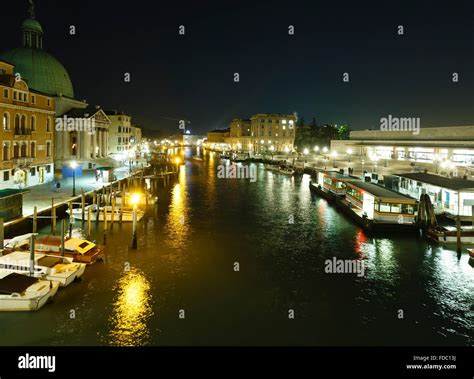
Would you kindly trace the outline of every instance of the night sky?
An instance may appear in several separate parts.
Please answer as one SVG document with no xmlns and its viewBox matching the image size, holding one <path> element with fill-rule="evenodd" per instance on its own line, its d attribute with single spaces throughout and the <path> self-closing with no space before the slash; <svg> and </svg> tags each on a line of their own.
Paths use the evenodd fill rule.
<svg viewBox="0 0 474 379">
<path fill-rule="evenodd" d="M 76 97 L 109 109 L 117 109 L 131 113 L 135 122 L 149 129 L 160 129 L 170 133 L 178 131 L 178 123 L 161 118 L 189 118 L 191 132 L 198 133 L 225 126 L 234 117 L 247 117 L 258 112 L 297 113 L 309 123 L 314 116 L 319 123 L 349 124 L 354 129 L 379 128 L 380 118 L 390 114 L 401 117 L 421 117 L 421 126 L 474 125 L 474 42 L 473 1 L 443 1 L 439 7 L 435 1 L 377 1 L 377 5 L 363 6 L 356 1 L 346 7 L 339 1 L 286 2 L 286 6 L 256 1 L 246 7 L 242 1 L 222 1 L 218 3 L 200 0 L 191 5 L 178 1 L 36 0 L 36 17 L 45 30 L 45 48 L 65 65 L 73 81 Z M 21 21 L 27 17 L 27 1 L 14 0 L 1 4 L 3 38 L 0 42 L 0 52 L 21 45 Z M 178 35 L 178 25 L 186 25 L 186 36 Z M 131 72 L 131 84 L 123 81 L 124 72 Z M 350 73 L 350 83 L 342 83 L 343 72 Z M 295 36 L 288 36 L 288 25 L 295 25 Z M 452 72 L 459 72 L 459 83 L 452 83 Z M 77 35 L 69 35 L 69 25 L 76 25 Z M 397 35 L 397 25 L 404 25 L 404 36 Z M 233 83 L 233 72 L 240 73 L 240 83 Z"/>
</svg>

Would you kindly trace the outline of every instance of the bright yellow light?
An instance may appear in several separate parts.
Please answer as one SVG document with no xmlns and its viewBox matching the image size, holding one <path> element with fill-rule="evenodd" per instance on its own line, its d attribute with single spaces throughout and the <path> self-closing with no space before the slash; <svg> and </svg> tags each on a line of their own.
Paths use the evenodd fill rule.
<svg viewBox="0 0 474 379">
<path fill-rule="evenodd" d="M 140 194 L 138 193 L 133 193 L 131 196 L 130 201 L 133 206 L 135 206 L 139 204 L 140 200 Z"/>
<path fill-rule="evenodd" d="M 181 162 L 181 159 L 178 157 L 175 158 L 175 162 L 178 166 Z"/>
<path fill-rule="evenodd" d="M 309 151 L 306 147 L 303 152 L 304 155 L 306 155 L 310 152 Z"/>
<path fill-rule="evenodd" d="M 354 152 L 353 151 L 352 149 L 348 149 L 347 152 L 348 155 L 350 155 Z"/>
</svg>

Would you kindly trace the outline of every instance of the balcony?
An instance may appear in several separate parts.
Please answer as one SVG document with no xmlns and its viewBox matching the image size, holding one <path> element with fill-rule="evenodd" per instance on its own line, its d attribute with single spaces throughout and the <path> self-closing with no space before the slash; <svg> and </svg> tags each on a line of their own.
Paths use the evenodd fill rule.
<svg viewBox="0 0 474 379">
<path fill-rule="evenodd" d="M 12 161 L 15 165 L 27 165 L 32 164 L 35 158 L 31 157 L 14 157 L 13 156 Z"/>
<path fill-rule="evenodd" d="M 14 129 L 14 133 L 15 137 L 20 136 L 31 136 L 32 132 L 32 130 L 28 128 L 15 127 Z"/>
</svg>

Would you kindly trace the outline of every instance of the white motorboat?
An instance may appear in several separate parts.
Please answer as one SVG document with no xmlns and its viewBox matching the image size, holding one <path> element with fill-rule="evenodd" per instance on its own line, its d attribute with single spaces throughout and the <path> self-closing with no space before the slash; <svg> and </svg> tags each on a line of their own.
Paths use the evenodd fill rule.
<svg viewBox="0 0 474 379">
<path fill-rule="evenodd" d="M 30 272 L 30 275 L 36 278 L 42 278 L 48 280 L 59 282 L 60 286 L 64 287 L 70 284 L 76 279 L 82 276 L 87 265 L 83 263 L 74 263 L 72 258 L 36 253 L 31 257 L 31 252 L 19 251 L 14 251 L 4 256 L 0 257 L 0 270 L 7 272 L 22 274 L 26 274 Z"/>
<path fill-rule="evenodd" d="M 0 270 L 0 311 L 32 311 L 40 309 L 44 305 L 56 294 L 59 286 L 59 282 L 40 279 L 6 271 L 7 270 Z"/>
<path fill-rule="evenodd" d="M 107 220 L 109 223 L 112 219 L 112 206 L 100 207 L 97 213 L 97 205 L 89 205 L 85 207 L 84 217 L 84 221 L 88 221 L 89 208 L 91 208 L 91 215 L 92 221 L 96 221 L 98 216 L 98 221 L 104 221 L 104 216 L 107 212 Z M 133 222 L 133 210 L 129 209 L 120 209 L 119 207 L 115 207 L 114 212 L 114 221 L 119 221 L 121 216 L 123 222 Z M 72 218 L 82 220 L 82 208 L 74 208 L 72 211 Z M 137 210 L 137 221 L 139 221 L 144 217 L 145 212 L 141 210 Z M 70 214 L 69 208 L 65 213 Z M 119 214 L 122 213 L 122 216 Z"/>
</svg>

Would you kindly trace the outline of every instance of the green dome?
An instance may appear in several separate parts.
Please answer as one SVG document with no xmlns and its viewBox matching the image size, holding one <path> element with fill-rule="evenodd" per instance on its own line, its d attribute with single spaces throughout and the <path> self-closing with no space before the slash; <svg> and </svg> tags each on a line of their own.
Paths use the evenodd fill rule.
<svg viewBox="0 0 474 379">
<path fill-rule="evenodd" d="M 67 71 L 61 63 L 51 55 L 42 50 L 25 47 L 21 47 L 2 54 L 0 54 L 0 58 L 14 65 L 15 67 L 15 72 L 20 74 L 22 78 L 26 79 L 30 88 L 42 92 L 51 96 L 58 96 L 61 94 L 70 98 L 74 98 L 73 86 Z M 26 20 L 30 22 L 35 20 Z"/>
<path fill-rule="evenodd" d="M 33 19 L 26 19 L 22 24 L 22 29 L 26 29 L 34 31 L 41 33 L 43 33 L 43 31 L 42 27 L 39 22 Z"/>
</svg>

